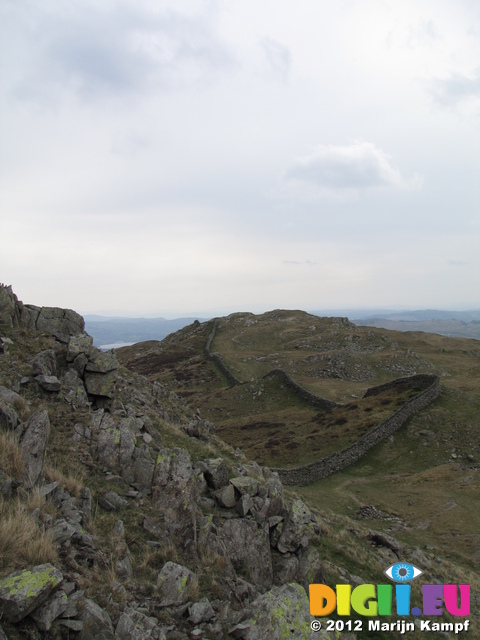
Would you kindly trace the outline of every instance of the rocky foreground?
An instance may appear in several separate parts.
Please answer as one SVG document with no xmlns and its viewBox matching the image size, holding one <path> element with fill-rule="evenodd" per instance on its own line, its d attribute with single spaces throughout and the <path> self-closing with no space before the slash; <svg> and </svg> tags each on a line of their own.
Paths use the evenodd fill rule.
<svg viewBox="0 0 480 640">
<path fill-rule="evenodd" d="M 92 346 L 81 316 L 70 310 L 22 305 L 8 286 L 0 288 L 0 431 L 11 448 L 0 457 L 0 485 L 3 523 L 27 517 L 35 537 L 45 541 L 44 550 L 25 558 L 26 549 L 12 553 L 13 541 L 5 529 L 0 532 L 2 563 L 0 567 L 0 639 L 32 638 L 125 639 L 232 638 L 250 640 L 290 638 L 329 638 L 327 632 L 311 632 L 307 584 L 322 579 L 322 564 L 318 548 L 321 538 L 321 520 L 300 499 L 287 498 L 277 474 L 248 461 L 216 438 L 213 426 L 186 407 L 185 403 L 165 387 L 119 368 L 114 352 L 103 353 Z M 82 482 L 74 482 L 68 476 L 68 468 L 84 470 Z M 53 457 L 64 470 L 57 474 L 45 463 Z M 19 454 L 19 462 L 15 467 L 11 461 Z"/>
</svg>

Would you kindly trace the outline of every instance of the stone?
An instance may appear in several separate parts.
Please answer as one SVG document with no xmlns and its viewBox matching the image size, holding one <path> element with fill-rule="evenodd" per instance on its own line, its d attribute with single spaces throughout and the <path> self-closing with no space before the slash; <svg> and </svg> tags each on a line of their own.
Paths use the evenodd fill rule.
<svg viewBox="0 0 480 640">
<path fill-rule="evenodd" d="M 11 405 L 7 403 L 0 399 L 0 428 L 9 431 L 13 431 L 17 426 L 19 420 L 16 412 Z"/>
<path fill-rule="evenodd" d="M 48 349 L 37 354 L 31 359 L 30 363 L 32 366 L 32 372 L 33 376 L 43 375 L 48 376 L 57 376 L 56 355 L 54 349 Z"/>
<path fill-rule="evenodd" d="M 213 489 L 216 490 L 228 485 L 229 481 L 228 471 L 226 463 L 223 458 L 217 458 L 215 459 L 210 459 L 202 461 L 203 469 L 202 469 L 208 486 Z"/>
<path fill-rule="evenodd" d="M 79 334 L 71 337 L 68 343 L 67 352 L 67 362 L 72 362 L 76 359 L 78 355 L 83 354 L 88 354 L 93 345 L 93 338 L 87 334 Z"/>
<path fill-rule="evenodd" d="M 189 540 L 193 541 L 195 537 L 195 524 L 198 508 L 196 504 L 195 477 L 189 454 L 183 449 L 163 449 L 159 450 L 152 488 L 152 503 L 162 517 L 165 531 L 179 542 L 184 544 Z"/>
<path fill-rule="evenodd" d="M 191 605 L 188 610 L 189 616 L 189 621 L 195 625 L 199 624 L 203 622 L 207 622 L 215 616 L 215 612 L 208 598 L 202 598 L 201 600 Z"/>
<path fill-rule="evenodd" d="M 88 398 L 83 382 L 75 369 L 69 369 L 64 375 L 62 379 L 62 398 L 76 408 L 84 408 L 90 405 Z"/>
<path fill-rule="evenodd" d="M 88 359 L 86 355 L 82 353 L 80 353 L 75 359 L 72 364 L 73 369 L 77 372 L 79 376 L 83 378 L 84 373 L 86 366 L 88 362 Z"/>
<path fill-rule="evenodd" d="M 4 618 L 12 623 L 18 622 L 37 608 L 46 602 L 49 597 L 63 582 L 63 576 L 61 572 L 49 563 L 34 567 L 30 570 L 19 571 L 11 574 L 5 578 L 0 579 L 0 609 Z"/>
<path fill-rule="evenodd" d="M 107 373 L 112 371 L 118 368 L 118 361 L 115 352 L 113 351 L 104 352 L 97 349 L 92 349 L 88 356 L 88 362 L 86 366 L 86 371 L 90 372 Z"/>
<path fill-rule="evenodd" d="M 62 385 L 60 380 L 56 376 L 50 375 L 38 375 L 34 378 L 40 386 L 46 391 L 55 392 L 60 391 Z"/>
<path fill-rule="evenodd" d="M 13 292 L 12 287 L 1 284 L 0 287 L 0 324 L 12 328 L 18 326 L 18 300 L 16 296 Z"/>
<path fill-rule="evenodd" d="M 222 527 L 218 528 L 218 539 L 224 543 L 228 555 L 234 567 L 244 577 L 251 582 L 269 589 L 273 582 L 273 572 L 270 548 L 269 529 L 268 524 L 258 525 L 253 519 L 241 518 L 232 518 L 224 522 Z"/>
<path fill-rule="evenodd" d="M 110 371 L 107 373 L 93 372 L 85 371 L 84 376 L 85 386 L 88 393 L 92 395 L 101 396 L 112 398 L 114 394 L 117 377 L 115 371 Z"/>
<path fill-rule="evenodd" d="M 63 309 L 55 307 L 42 307 L 39 312 L 35 325 L 38 330 L 48 334 L 53 335 L 63 342 L 68 343 L 69 336 L 73 336 L 83 334 L 85 326 L 84 319 L 79 314 L 72 310 L 68 309 Z"/>
<path fill-rule="evenodd" d="M 85 597 L 80 614 L 80 619 L 83 624 L 82 629 L 77 640 L 114 640 L 115 636 L 113 626 L 109 615 L 91 599 Z"/>
<path fill-rule="evenodd" d="M 70 540 L 76 531 L 75 527 L 62 518 L 56 521 L 54 525 L 50 530 L 50 534 L 53 541 L 60 545 L 63 545 Z"/>
<path fill-rule="evenodd" d="M 233 485 L 229 484 L 229 485 L 215 492 L 214 495 L 216 501 L 219 506 L 225 508 L 233 508 L 236 503 L 235 491 Z"/>
<path fill-rule="evenodd" d="M 41 606 L 35 609 L 30 615 L 34 620 L 38 629 L 41 631 L 49 631 L 53 623 L 59 616 L 63 614 L 68 604 L 68 595 L 63 591 L 61 590 L 56 592 Z"/>
<path fill-rule="evenodd" d="M 121 614 L 118 621 L 115 633 L 115 640 L 165 640 L 166 636 L 165 631 L 156 625 L 152 620 L 142 613 L 132 609 L 128 609 Z"/>
<path fill-rule="evenodd" d="M 248 495 L 243 495 L 237 503 L 236 506 L 237 513 L 242 517 L 244 517 L 253 509 L 254 505 L 252 498 Z"/>
<path fill-rule="evenodd" d="M 313 524 L 313 517 L 308 507 L 299 499 L 293 502 L 289 511 L 286 519 L 283 524 L 283 529 L 276 545 L 278 550 L 283 553 L 292 552 L 296 552 L 299 548 L 308 546 L 309 541 L 315 534 L 315 530 Z"/>
<path fill-rule="evenodd" d="M 104 496 L 106 500 L 107 500 L 113 505 L 117 508 L 122 508 L 128 506 L 129 504 L 127 500 L 119 496 L 116 492 L 112 491 L 108 491 Z"/>
<path fill-rule="evenodd" d="M 163 606 L 181 605 L 187 602 L 191 597 L 190 593 L 191 589 L 195 589 L 198 584 L 198 580 L 195 574 L 185 567 L 174 562 L 168 561 L 163 567 L 158 576 L 157 581 L 157 587 Z"/>
<path fill-rule="evenodd" d="M 20 445 L 20 449 L 25 465 L 25 470 L 24 485 L 26 489 L 30 489 L 40 482 L 43 477 L 45 454 L 48 439 L 50 430 L 50 423 L 47 411 L 43 410 L 32 415 L 27 422 L 24 434 Z"/>
<path fill-rule="evenodd" d="M 257 496 L 259 489 L 259 481 L 249 476 L 241 476 L 230 479 L 230 482 L 239 493 L 241 495 L 248 495 L 252 497 Z"/>
<path fill-rule="evenodd" d="M 286 638 L 296 638 L 304 640 L 312 640 L 317 636 L 311 629 L 310 624 L 311 620 L 309 608 L 309 602 L 306 592 L 300 585 L 293 583 L 274 588 L 270 591 L 258 597 L 249 608 L 253 614 L 229 632 L 234 638 L 242 638 L 242 640 L 282 640 Z"/>
<path fill-rule="evenodd" d="M 67 605 L 65 609 L 62 614 L 62 618 L 74 618 L 78 616 L 80 607 L 78 606 L 84 596 L 84 590 L 78 590 L 68 595 L 67 600 Z"/>
<path fill-rule="evenodd" d="M 277 585 L 282 585 L 294 581 L 299 567 L 299 559 L 294 555 L 290 555 L 289 557 L 277 552 L 272 552 L 272 562 L 274 578 L 274 583 Z"/>
<path fill-rule="evenodd" d="M 275 472 L 271 477 L 268 478 L 264 484 L 260 486 L 259 492 L 259 496 L 265 499 L 268 504 L 266 508 L 266 517 L 281 515 L 285 509 L 283 497 L 283 485 L 278 476 Z"/>
</svg>

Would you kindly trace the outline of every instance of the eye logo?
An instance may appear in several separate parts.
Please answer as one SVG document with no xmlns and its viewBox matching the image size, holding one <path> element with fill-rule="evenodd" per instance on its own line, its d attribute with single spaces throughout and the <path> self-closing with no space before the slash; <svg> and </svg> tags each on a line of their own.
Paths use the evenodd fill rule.
<svg viewBox="0 0 480 640">
<path fill-rule="evenodd" d="M 406 563 L 396 563 L 387 568 L 384 573 L 388 576 L 387 577 L 393 581 L 400 583 L 406 583 L 423 574 L 423 571 L 419 569 L 413 565 Z"/>
</svg>

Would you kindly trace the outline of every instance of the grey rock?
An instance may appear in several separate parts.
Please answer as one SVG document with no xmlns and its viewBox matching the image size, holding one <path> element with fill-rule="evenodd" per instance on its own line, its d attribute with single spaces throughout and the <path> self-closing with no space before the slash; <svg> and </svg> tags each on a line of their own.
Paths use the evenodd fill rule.
<svg viewBox="0 0 480 640">
<path fill-rule="evenodd" d="M 256 599 L 249 608 L 251 616 L 240 623 L 228 633 L 234 637 L 246 640 L 280 640 L 286 637 L 301 640 L 309 640 L 315 638 L 315 633 L 311 631 L 310 622 L 309 601 L 306 593 L 300 585 L 293 583 L 274 588 Z"/>
<path fill-rule="evenodd" d="M 72 362 L 81 354 L 88 354 L 90 350 L 93 345 L 93 338 L 86 334 L 82 334 L 71 337 L 68 343 L 67 352 L 67 361 Z"/>
<path fill-rule="evenodd" d="M 290 555 L 289 557 L 277 552 L 272 552 L 272 562 L 274 578 L 274 583 L 277 585 L 282 585 L 294 581 L 299 568 L 299 559 L 294 555 Z"/>
<path fill-rule="evenodd" d="M 36 485 L 43 477 L 44 464 L 46 447 L 50 430 L 50 424 L 47 411 L 43 410 L 32 415 L 27 422 L 25 430 L 20 446 L 21 453 L 25 464 L 25 473 L 24 484 L 25 488 L 29 489 Z"/>
<path fill-rule="evenodd" d="M 88 398 L 83 382 L 79 376 L 78 372 L 74 369 L 69 369 L 64 375 L 62 379 L 62 398 L 76 408 L 84 408 L 90 405 Z"/>
<path fill-rule="evenodd" d="M 196 625 L 203 622 L 207 622 L 215 616 L 215 612 L 208 598 L 202 598 L 201 600 L 191 605 L 188 610 L 189 614 L 189 621 Z"/>
<path fill-rule="evenodd" d="M 259 481 L 249 476 L 241 476 L 230 479 L 230 482 L 239 493 L 241 495 L 248 495 L 252 497 L 257 496 L 259 489 Z"/>
<path fill-rule="evenodd" d="M 236 570 L 240 572 L 248 581 L 266 588 L 272 587 L 273 579 L 273 572 L 270 548 L 269 529 L 268 524 L 258 525 L 254 520 L 246 518 L 234 518 L 225 521 L 218 531 L 218 537 L 225 545 L 228 555 Z"/>
<path fill-rule="evenodd" d="M 13 431 L 17 426 L 19 420 L 16 412 L 12 406 L 0 398 L 0 428 L 7 431 Z"/>
<path fill-rule="evenodd" d="M 313 517 L 309 509 L 300 499 L 293 501 L 286 520 L 284 523 L 282 531 L 276 546 L 280 552 L 284 553 L 297 551 L 300 547 L 307 548 L 309 540 L 315 535 L 315 530 L 313 524 Z"/>
<path fill-rule="evenodd" d="M 196 587 L 198 581 L 195 574 L 185 567 L 176 563 L 169 561 L 164 565 L 157 578 L 157 585 L 160 597 L 164 606 L 180 605 L 186 603 L 190 598 L 190 589 Z"/>
<path fill-rule="evenodd" d="M 216 501 L 219 506 L 225 508 L 233 508 L 236 503 L 235 491 L 233 485 L 229 484 L 229 485 L 215 492 L 214 495 Z"/>
<path fill-rule="evenodd" d="M 78 636 L 79 640 L 114 640 L 114 629 L 109 615 L 92 600 L 85 598 L 83 604 L 80 614 L 80 619 L 83 624 L 83 628 Z"/>
<path fill-rule="evenodd" d="M 84 624 L 81 620 L 67 619 L 59 619 L 59 624 L 73 631 L 78 632 L 83 630 Z"/>
<path fill-rule="evenodd" d="M 18 312 L 18 300 L 15 294 L 14 294 L 11 286 L 6 286 L 2 284 L 0 287 L 0 323 L 11 328 L 18 326 L 19 321 Z"/>
<path fill-rule="evenodd" d="M 60 519 L 55 522 L 54 526 L 50 530 L 50 534 L 54 542 L 60 545 L 64 545 L 66 542 L 70 541 L 72 537 L 76 531 L 75 527 L 64 519 Z"/>
<path fill-rule="evenodd" d="M 129 504 L 127 500 L 119 496 L 116 492 L 112 491 L 108 491 L 104 496 L 106 500 L 107 500 L 113 505 L 118 508 L 120 508 L 127 507 Z"/>
<path fill-rule="evenodd" d="M 252 499 L 249 495 L 243 495 L 237 503 L 236 506 L 237 513 L 242 517 L 245 517 L 254 507 L 254 503 Z"/>
<path fill-rule="evenodd" d="M 114 394 L 116 382 L 116 374 L 114 370 L 107 373 L 101 373 L 85 371 L 84 375 L 85 385 L 87 392 L 92 395 L 101 396 L 109 398 L 112 398 Z"/>
<path fill-rule="evenodd" d="M 45 602 L 54 591 L 63 583 L 63 574 L 51 564 L 47 563 L 35 567 L 30 570 L 19 571 L 11 574 L 5 578 L 0 579 L 0 609 L 4 618 L 10 622 L 14 623 L 18 622 Z"/>
<path fill-rule="evenodd" d="M 30 363 L 32 366 L 32 370 L 33 376 L 43 375 L 48 376 L 57 376 L 56 355 L 54 349 L 48 349 L 37 354 L 31 359 Z"/>
<path fill-rule="evenodd" d="M 62 618 L 74 618 L 78 616 L 80 607 L 79 608 L 79 603 L 81 603 L 84 595 L 84 590 L 78 590 L 68 595 L 67 600 L 67 605 L 65 609 L 62 614 Z"/>
<path fill-rule="evenodd" d="M 68 596 L 61 590 L 56 592 L 42 605 L 34 610 L 30 615 L 34 620 L 38 629 L 42 631 L 49 631 L 54 621 L 64 612 L 67 607 L 68 601 Z"/>
<path fill-rule="evenodd" d="M 156 625 L 154 621 L 138 611 L 128 609 L 122 613 L 118 621 L 115 633 L 116 640 L 165 640 L 166 636 L 165 631 Z"/>
<path fill-rule="evenodd" d="M 214 459 L 209 459 L 201 462 L 203 469 L 200 467 L 204 474 L 208 486 L 213 489 L 216 490 L 228 485 L 229 479 L 227 466 L 225 460 L 221 458 Z"/>
<path fill-rule="evenodd" d="M 97 349 L 92 349 L 88 356 L 88 362 L 86 366 L 86 371 L 90 372 L 107 373 L 112 371 L 118 368 L 118 361 L 114 351 L 103 352 Z"/>
<path fill-rule="evenodd" d="M 36 322 L 36 329 L 48 334 L 53 335 L 63 342 L 68 343 L 69 336 L 72 336 L 84 333 L 85 324 L 83 318 L 73 310 L 54 307 L 42 307 L 39 312 Z"/>
<path fill-rule="evenodd" d="M 34 378 L 40 386 L 46 391 L 55 392 L 60 391 L 62 385 L 60 380 L 56 376 L 50 375 L 38 375 Z"/>
<path fill-rule="evenodd" d="M 73 369 L 77 372 L 80 377 L 83 377 L 86 366 L 88 362 L 88 359 L 86 355 L 82 353 L 80 353 L 75 359 L 72 364 Z"/>
</svg>

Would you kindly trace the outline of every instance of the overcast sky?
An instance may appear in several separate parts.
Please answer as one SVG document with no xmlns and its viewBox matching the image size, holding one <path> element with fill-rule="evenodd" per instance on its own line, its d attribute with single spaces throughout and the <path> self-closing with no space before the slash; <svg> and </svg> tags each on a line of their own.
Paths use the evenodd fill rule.
<svg viewBox="0 0 480 640">
<path fill-rule="evenodd" d="M 362 307 L 471 308 L 480 306 L 480 2 L 474 0 L 71 0 L 0 0 L 1 99 L 0 106 L 0 277 L 26 303 L 74 308 L 81 313 L 166 314 L 210 313 L 279 308 L 320 309 Z"/>
</svg>

